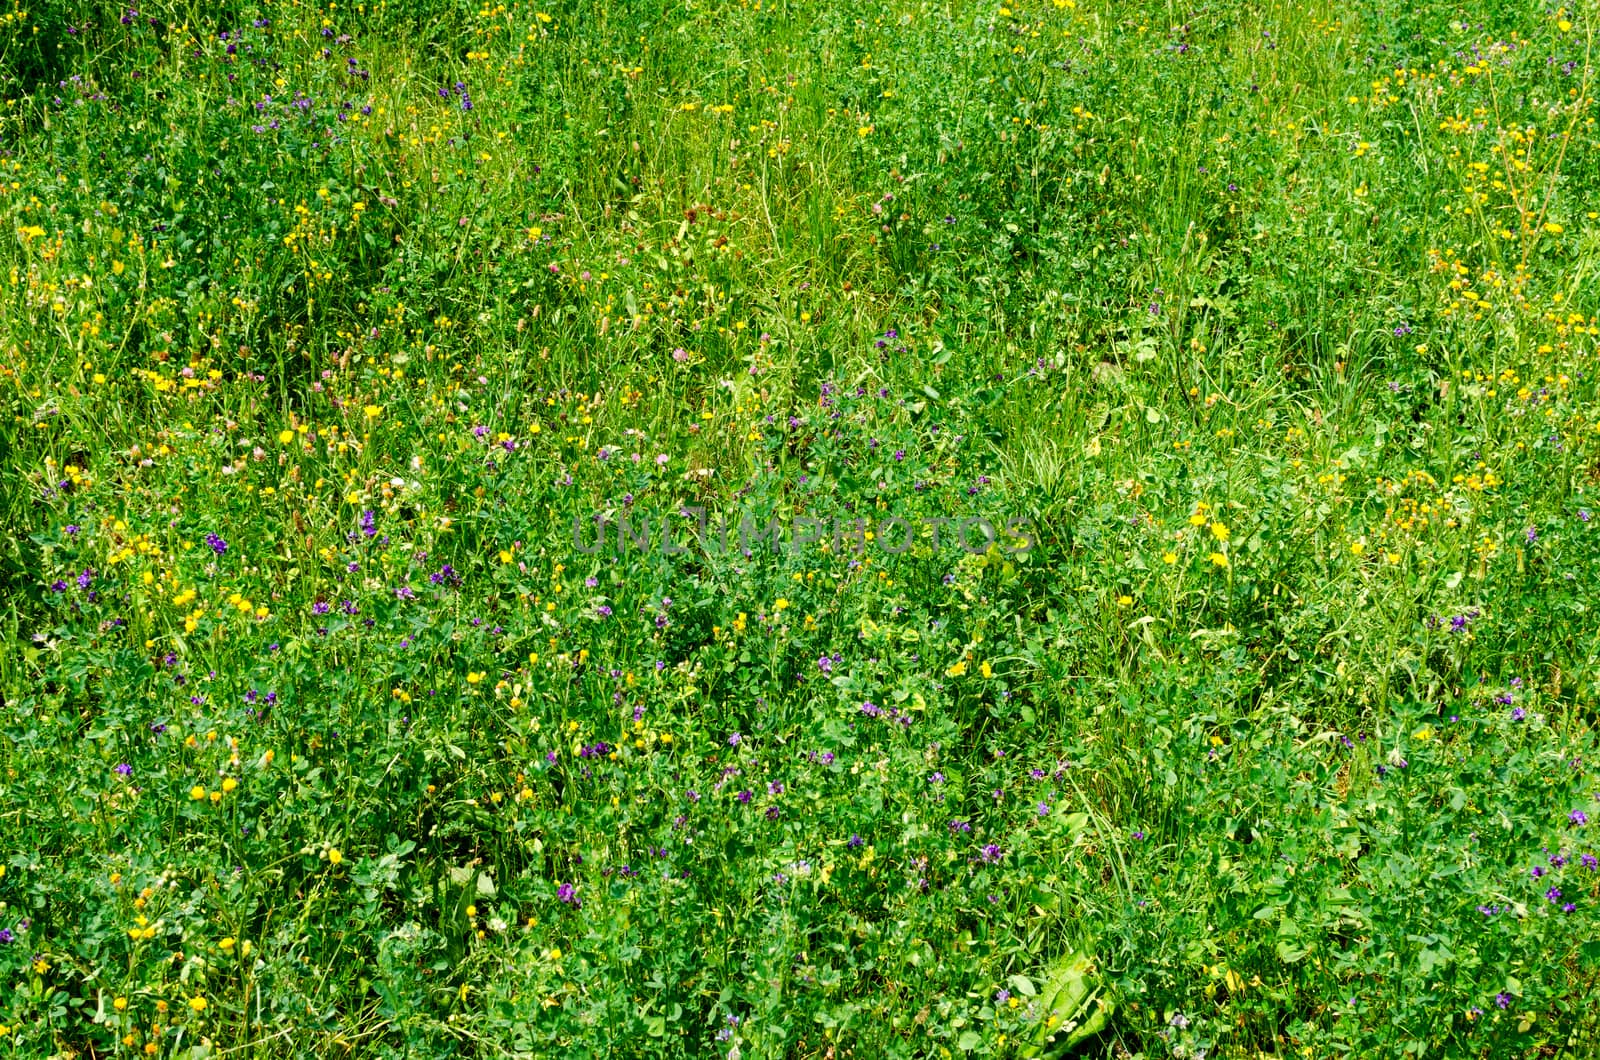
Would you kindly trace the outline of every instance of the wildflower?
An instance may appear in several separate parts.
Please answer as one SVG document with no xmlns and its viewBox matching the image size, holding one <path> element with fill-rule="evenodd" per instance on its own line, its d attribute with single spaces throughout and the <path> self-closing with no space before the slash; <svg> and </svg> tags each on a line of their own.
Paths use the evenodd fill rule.
<svg viewBox="0 0 1600 1060">
<path fill-rule="evenodd" d="M 220 556 L 226 552 L 228 548 L 227 542 L 217 534 L 213 532 L 207 534 L 205 538 L 205 543 L 212 549 L 215 554 Z"/>
</svg>

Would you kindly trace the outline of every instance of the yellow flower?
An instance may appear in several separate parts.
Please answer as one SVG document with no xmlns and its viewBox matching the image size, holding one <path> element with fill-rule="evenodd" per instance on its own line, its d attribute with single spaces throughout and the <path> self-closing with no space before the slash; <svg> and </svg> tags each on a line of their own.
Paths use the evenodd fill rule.
<svg viewBox="0 0 1600 1060">
<path fill-rule="evenodd" d="M 780 597 L 775 602 L 774 606 L 775 610 L 781 612 L 789 607 L 789 601 L 785 598 Z"/>
<path fill-rule="evenodd" d="M 285 429 L 279 433 L 279 443 L 287 446 L 293 442 L 295 435 L 292 429 Z"/>
<path fill-rule="evenodd" d="M 120 996 L 113 1001 L 114 1007 L 117 1011 L 124 1011 L 128 1006 L 128 998 Z"/>
<path fill-rule="evenodd" d="M 201 996 L 197 995 L 189 1000 L 188 1004 L 191 1009 L 197 1013 L 203 1011 L 207 1006 L 206 1000 Z"/>
<path fill-rule="evenodd" d="M 475 904 L 469 904 L 466 909 L 466 914 L 471 918 L 477 916 L 477 910 Z"/>
<path fill-rule="evenodd" d="M 1364 553 L 1365 549 L 1365 543 L 1361 541 L 1351 543 L 1350 550 L 1353 555 L 1358 557 Z"/>
<path fill-rule="evenodd" d="M 1177 563 L 1178 557 L 1176 553 L 1172 551 L 1168 551 L 1164 553 L 1162 558 L 1164 563 L 1168 565 L 1173 565 Z"/>
<path fill-rule="evenodd" d="M 365 416 L 369 419 L 377 419 L 383 411 L 381 407 L 376 405 L 367 405 L 364 409 Z"/>
<path fill-rule="evenodd" d="M 331 848 L 328 852 L 328 859 L 330 863 L 335 866 L 339 865 L 343 861 L 342 852 L 337 848 Z"/>
<path fill-rule="evenodd" d="M 1425 742 L 1431 739 L 1434 734 L 1434 731 L 1431 726 L 1425 725 L 1413 733 L 1413 739 L 1419 742 Z"/>
<path fill-rule="evenodd" d="M 45 232 L 43 228 L 35 225 L 31 225 L 19 228 L 19 233 L 27 240 L 43 236 Z"/>
<path fill-rule="evenodd" d="M 222 788 L 224 792 L 230 792 L 236 789 L 238 785 L 238 781 L 232 777 L 227 777 L 222 784 Z"/>
<path fill-rule="evenodd" d="M 980 666 L 980 672 L 985 679 L 992 678 L 993 674 L 993 670 L 990 662 L 984 661 Z"/>
<path fill-rule="evenodd" d="M 236 940 L 230 936 L 221 940 L 218 944 L 218 948 L 226 952 L 232 950 L 236 943 Z"/>
<path fill-rule="evenodd" d="M 206 795 L 206 791 L 203 786 L 197 784 L 190 789 L 190 798 L 196 801 L 203 800 Z"/>
<path fill-rule="evenodd" d="M 960 677 L 967 671 L 967 661 L 963 659 L 949 667 L 946 671 L 947 676 L 954 677 Z"/>
<path fill-rule="evenodd" d="M 485 676 L 485 672 L 469 672 L 466 677 L 468 684 L 479 684 Z"/>
<path fill-rule="evenodd" d="M 1227 556 L 1220 552 L 1212 552 L 1209 557 L 1210 561 L 1216 566 L 1220 568 L 1225 568 L 1229 566 L 1229 562 Z"/>
<path fill-rule="evenodd" d="M 1128 606 L 1132 604 L 1133 600 L 1131 596 L 1125 595 L 1118 596 L 1117 603 L 1121 606 Z"/>
<path fill-rule="evenodd" d="M 1210 526 L 1210 531 L 1213 537 L 1219 541 L 1227 541 L 1229 538 L 1229 530 L 1222 522 L 1213 522 Z"/>
</svg>

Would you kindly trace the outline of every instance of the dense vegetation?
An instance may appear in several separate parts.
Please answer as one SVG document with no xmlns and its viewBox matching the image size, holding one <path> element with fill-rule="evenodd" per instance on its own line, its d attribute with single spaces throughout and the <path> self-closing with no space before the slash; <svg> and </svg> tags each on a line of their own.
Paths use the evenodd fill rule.
<svg viewBox="0 0 1600 1060">
<path fill-rule="evenodd" d="M 0 35 L 0 1056 L 658 1057 L 1592 1057 L 1600 1047 L 1600 740 L 1600 389 L 1596 375 L 1600 181 L 1594 11 L 1497 0 L 1198 0 L 1191 7 L 1092 0 L 496 2 L 16 3 Z M 695 538 L 698 513 L 780 531 L 745 548 Z M 622 519 L 677 534 L 681 548 L 617 547 Z M 1032 528 L 961 540 L 961 518 Z"/>
</svg>

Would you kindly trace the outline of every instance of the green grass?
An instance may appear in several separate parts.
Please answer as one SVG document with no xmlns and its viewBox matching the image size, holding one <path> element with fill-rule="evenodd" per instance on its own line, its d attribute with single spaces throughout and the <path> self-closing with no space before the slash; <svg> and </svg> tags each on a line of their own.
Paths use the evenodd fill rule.
<svg viewBox="0 0 1600 1060">
<path fill-rule="evenodd" d="M 1600 628 L 1600 388 L 1600 166 L 1593 9 L 1382 1 L 1248 4 L 703 2 L 74 5 L 52 0 L 0 16 L 0 1056 L 326 1057 L 1588 1057 L 1597 1049 Z M 760 525 L 902 519 L 1027 518 L 1034 548 L 967 554 L 923 530 L 914 546 L 585 553 L 572 526 L 599 513 L 661 521 L 688 505 Z"/>
</svg>

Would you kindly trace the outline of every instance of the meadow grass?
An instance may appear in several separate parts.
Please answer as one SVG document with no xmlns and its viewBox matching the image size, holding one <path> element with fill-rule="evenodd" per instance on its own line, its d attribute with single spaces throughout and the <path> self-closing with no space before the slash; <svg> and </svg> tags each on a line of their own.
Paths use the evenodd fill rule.
<svg viewBox="0 0 1600 1060">
<path fill-rule="evenodd" d="M 1600 1050 L 1599 623 L 1600 396 L 1596 381 L 1600 191 L 1593 5 L 1259 2 L 696 0 L 202 4 L 13 3 L 0 25 L 0 847 L 0 1057 L 326 1057 L 1592 1057 Z M 781 532 L 744 550 L 691 541 L 697 510 Z M 615 547 L 622 518 L 675 532 L 685 551 Z M 952 518 L 1028 521 L 969 553 Z"/>
</svg>

